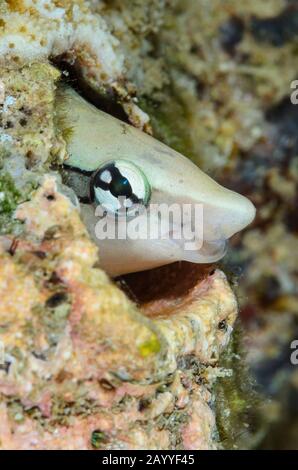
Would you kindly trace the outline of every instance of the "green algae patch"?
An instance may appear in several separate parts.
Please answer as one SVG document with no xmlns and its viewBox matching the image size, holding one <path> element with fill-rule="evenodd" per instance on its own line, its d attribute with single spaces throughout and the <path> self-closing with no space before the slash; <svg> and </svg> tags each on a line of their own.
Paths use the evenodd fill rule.
<svg viewBox="0 0 298 470">
<path fill-rule="evenodd" d="M 20 197 L 20 194 L 16 188 L 12 179 L 9 174 L 5 174 L 0 177 L 0 214 L 7 213 L 11 213 L 15 209 Z"/>
<path fill-rule="evenodd" d="M 100 430 L 96 430 L 92 432 L 91 437 L 91 444 L 94 449 L 99 449 L 101 448 L 103 444 L 107 442 L 107 437 L 106 433 Z"/>
<path fill-rule="evenodd" d="M 0 233 L 9 233 L 17 222 L 12 219 L 12 215 L 17 206 L 20 201 L 21 195 L 17 189 L 12 178 L 8 173 L 3 173 L 5 174 L 0 174 Z"/>
<path fill-rule="evenodd" d="M 246 365 L 245 353 L 243 350 L 243 341 L 242 336 L 241 327 L 238 323 L 228 347 L 224 352 L 220 360 L 220 366 L 233 372 L 232 376 L 218 378 L 215 384 L 214 389 L 217 427 L 221 446 L 227 449 L 250 449 L 255 448 L 262 439 L 264 432 L 265 423 L 261 415 L 261 398 L 256 388 L 256 386 Z"/>
<path fill-rule="evenodd" d="M 152 335 L 148 340 L 144 342 L 139 346 L 139 350 L 142 357 L 146 357 L 152 354 L 154 354 L 160 352 L 161 346 L 159 341 L 156 335 Z"/>
<path fill-rule="evenodd" d="M 179 98 L 170 94 L 165 90 L 162 103 L 155 101 L 149 97 L 145 96 L 140 99 L 140 106 L 150 117 L 150 122 L 153 129 L 154 137 L 160 140 L 177 151 L 187 156 L 193 160 L 196 160 L 198 156 L 196 151 L 193 147 L 191 137 L 187 123 L 189 118 L 189 113 L 183 103 L 179 102 Z"/>
</svg>

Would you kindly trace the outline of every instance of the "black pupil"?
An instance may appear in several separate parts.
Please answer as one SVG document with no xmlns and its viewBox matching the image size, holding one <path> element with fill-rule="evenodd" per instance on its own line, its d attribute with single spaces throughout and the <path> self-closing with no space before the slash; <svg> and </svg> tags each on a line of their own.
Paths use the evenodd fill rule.
<svg viewBox="0 0 298 470">
<path fill-rule="evenodd" d="M 114 177 L 113 177 L 109 187 L 110 192 L 116 197 L 122 196 L 129 197 L 131 196 L 132 192 L 132 190 L 129 181 L 125 177 L 120 174 Z"/>
</svg>

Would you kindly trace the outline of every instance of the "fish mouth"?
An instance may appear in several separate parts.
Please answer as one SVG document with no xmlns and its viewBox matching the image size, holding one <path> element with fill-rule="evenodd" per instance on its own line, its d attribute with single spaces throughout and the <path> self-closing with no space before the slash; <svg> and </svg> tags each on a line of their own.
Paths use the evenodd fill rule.
<svg viewBox="0 0 298 470">
<path fill-rule="evenodd" d="M 223 258 L 227 250 L 227 240 L 223 239 L 217 240 L 197 240 L 197 247 L 194 243 L 193 250 L 186 249 L 186 244 L 185 240 L 173 240 L 169 243 L 176 244 L 176 249 L 180 250 L 181 260 L 150 269 L 145 270 L 122 275 L 115 278 L 116 283 L 126 294 L 148 317 L 152 316 L 156 317 L 166 315 L 175 310 L 180 306 L 194 293 L 196 298 L 204 289 L 204 285 L 208 284 L 208 279 L 212 277 L 217 267 L 216 262 Z"/>
<path fill-rule="evenodd" d="M 148 316 L 158 317 L 176 310 L 185 300 L 188 297 L 190 292 L 195 292 L 198 297 L 206 284 L 216 270 L 216 264 L 212 263 L 202 264 L 198 264 L 182 261 L 181 261 L 144 271 L 122 275 L 116 278 L 115 280 L 120 289 L 123 290 L 128 297 L 137 304 L 140 309 Z"/>
</svg>

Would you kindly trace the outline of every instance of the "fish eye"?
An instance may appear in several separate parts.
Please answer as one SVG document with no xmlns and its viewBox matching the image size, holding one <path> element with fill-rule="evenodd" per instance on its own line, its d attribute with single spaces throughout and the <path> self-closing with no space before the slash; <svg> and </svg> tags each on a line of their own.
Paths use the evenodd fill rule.
<svg viewBox="0 0 298 470">
<path fill-rule="evenodd" d="M 102 205 L 108 212 L 117 213 L 124 210 L 126 214 L 129 214 L 129 210 L 135 205 L 147 206 L 149 202 L 151 193 L 150 185 L 145 175 L 137 166 L 130 162 L 125 160 L 117 160 L 106 163 L 98 168 L 91 178 L 90 187 L 90 194 L 92 202 Z"/>
</svg>

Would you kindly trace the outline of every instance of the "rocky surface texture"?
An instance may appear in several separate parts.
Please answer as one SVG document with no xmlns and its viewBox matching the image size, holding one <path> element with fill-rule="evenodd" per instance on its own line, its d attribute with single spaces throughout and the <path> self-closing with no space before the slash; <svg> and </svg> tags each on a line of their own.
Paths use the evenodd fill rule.
<svg viewBox="0 0 298 470">
<path fill-rule="evenodd" d="M 253 0 L 245 3 L 234 0 L 171 0 L 53 1 L 1 0 L 0 5 L 0 125 L 0 221 L 2 253 L 0 288 L 6 305 L 1 311 L 0 332 L 7 355 L 0 371 L 1 403 L 1 445 L 6 448 L 112 448 L 174 448 L 297 447 L 297 369 L 289 364 L 291 341 L 297 337 L 297 107 L 290 103 L 291 83 L 297 76 L 297 4 L 290 0 Z M 255 224 L 236 238 L 220 268 L 226 272 L 241 305 L 241 316 L 247 331 L 248 361 L 265 395 L 271 396 L 260 414 L 238 350 L 238 335 L 227 346 L 236 313 L 235 299 L 222 271 L 207 267 L 200 272 L 177 265 L 142 277 L 133 275 L 117 280 L 118 289 L 100 270 L 100 261 L 60 180 L 59 169 L 66 156 L 67 127 L 55 114 L 56 87 L 59 80 L 66 80 L 100 108 L 138 126 L 194 160 L 200 167 L 224 184 L 249 196 L 259 209 Z M 117 335 L 120 327 L 128 335 Z M 111 319 L 124 317 L 122 324 Z M 77 299 L 78 285 L 83 295 Z"/>
<path fill-rule="evenodd" d="M 216 368 L 219 353 L 229 340 L 237 312 L 236 302 L 224 275 L 219 270 L 198 282 L 171 307 L 167 305 L 165 310 L 153 306 L 149 316 L 148 307 L 138 310 L 96 265 L 98 261 L 97 249 L 89 240 L 78 214 L 67 198 L 59 193 L 54 178 L 46 177 L 39 189 L 33 193 L 31 200 L 20 205 L 15 216 L 25 224 L 25 234 L 17 238 L 2 237 L 0 278 L 1 300 L 0 310 L 1 328 L 1 340 L 5 347 L 5 361 L 0 370 L 1 412 L 1 446 L 6 449 L 73 449 L 104 448 L 108 449 L 169 448 L 205 449 L 214 447 L 215 425 L 210 386 L 218 373 L 228 373 Z"/>
<path fill-rule="evenodd" d="M 145 44 L 147 33 L 132 29 L 130 14 L 115 4 L 112 10 L 102 2 L 66 1 L 38 2 L 26 0 L 0 2 L 0 58 L 1 62 L 0 95 L 1 116 L 0 155 L 1 172 L 0 177 L 0 329 L 1 351 L 0 380 L 0 447 L 6 449 L 208 449 L 221 446 L 217 429 L 213 387 L 217 377 L 231 375 L 231 369 L 218 366 L 219 357 L 229 342 L 237 313 L 236 299 L 222 271 L 214 269 L 194 270 L 186 275 L 181 265 L 167 272 L 167 284 L 158 294 L 149 294 L 159 278 L 139 280 L 139 291 L 132 302 L 126 294 L 130 280 L 120 279 L 116 285 L 100 268 L 100 254 L 88 236 L 72 193 L 62 184 L 59 170 L 67 155 L 65 142 L 67 127 L 56 113 L 57 87 L 59 80 L 75 75 L 78 84 L 96 93 L 102 103 L 122 112 L 125 119 L 150 132 L 149 117 L 136 101 L 138 83 L 133 81 L 133 68 L 138 52 L 132 52 L 134 38 Z M 139 28 L 148 24 L 148 31 L 161 27 L 164 3 L 149 5 L 140 3 L 135 11 L 140 13 Z M 131 39 L 121 48 L 120 31 Z"/>
</svg>

